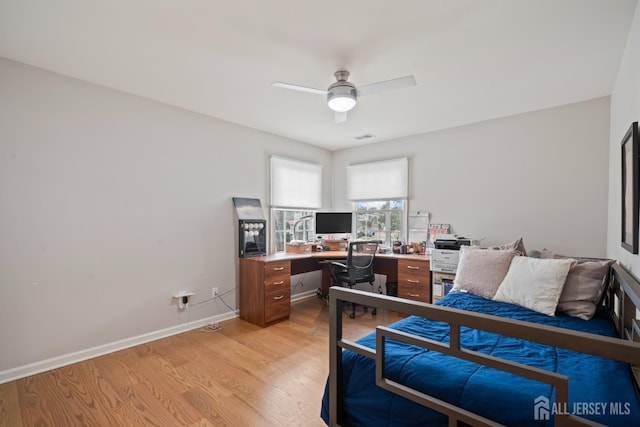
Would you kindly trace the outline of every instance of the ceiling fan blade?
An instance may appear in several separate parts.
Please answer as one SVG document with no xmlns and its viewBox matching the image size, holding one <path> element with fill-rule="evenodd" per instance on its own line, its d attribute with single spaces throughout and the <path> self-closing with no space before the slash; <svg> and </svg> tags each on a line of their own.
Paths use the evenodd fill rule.
<svg viewBox="0 0 640 427">
<path fill-rule="evenodd" d="M 339 123 L 343 123 L 347 121 L 347 112 L 335 112 L 334 116 L 334 120 L 336 124 Z"/>
<path fill-rule="evenodd" d="M 326 95 L 328 91 L 303 86 L 290 84 L 281 82 L 274 82 L 273 81 L 272 86 L 306 92 L 317 94 Z"/>
<path fill-rule="evenodd" d="M 358 96 L 366 96 L 387 91 L 395 90 L 413 86 L 417 84 L 414 75 L 409 75 L 411 76 L 407 76 L 389 80 L 370 84 L 358 88 L 357 91 Z"/>
</svg>

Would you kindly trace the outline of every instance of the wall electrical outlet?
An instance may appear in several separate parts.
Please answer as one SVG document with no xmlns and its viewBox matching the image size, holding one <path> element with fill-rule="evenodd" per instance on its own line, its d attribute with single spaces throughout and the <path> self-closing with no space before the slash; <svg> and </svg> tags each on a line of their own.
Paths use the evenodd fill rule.
<svg viewBox="0 0 640 427">
<path fill-rule="evenodd" d="M 177 299 L 178 303 L 178 308 L 182 310 L 187 308 L 188 306 L 189 300 L 191 296 L 195 295 L 195 293 L 193 292 L 185 291 L 181 291 L 173 295 L 173 298 Z"/>
<path fill-rule="evenodd" d="M 211 296 L 212 298 L 216 298 L 219 297 L 219 288 L 217 287 L 213 287 L 211 290 Z"/>
</svg>

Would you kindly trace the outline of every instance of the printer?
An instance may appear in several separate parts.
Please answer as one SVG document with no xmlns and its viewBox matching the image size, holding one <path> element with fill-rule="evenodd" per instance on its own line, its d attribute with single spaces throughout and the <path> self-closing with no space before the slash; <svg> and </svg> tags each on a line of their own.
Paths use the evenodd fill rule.
<svg viewBox="0 0 640 427">
<path fill-rule="evenodd" d="M 460 249 L 463 246 L 470 246 L 478 244 L 478 240 L 460 235 L 448 234 L 438 234 L 434 243 L 434 248 L 431 253 L 430 264 L 430 269 L 432 272 L 432 302 L 435 302 L 444 297 L 453 287 L 459 261 Z"/>
<path fill-rule="evenodd" d="M 438 234 L 434 243 L 435 248 L 432 251 L 430 261 L 430 270 L 434 272 L 455 274 L 458 265 L 460 249 L 463 246 L 477 245 L 478 241 L 472 238 L 459 235 L 449 234 Z M 435 279 L 434 274 L 431 279 Z"/>
<path fill-rule="evenodd" d="M 438 234 L 434 243 L 435 249 L 454 250 L 460 250 L 460 246 L 467 246 L 476 245 L 477 241 L 471 238 L 460 235 L 450 234 Z"/>
</svg>

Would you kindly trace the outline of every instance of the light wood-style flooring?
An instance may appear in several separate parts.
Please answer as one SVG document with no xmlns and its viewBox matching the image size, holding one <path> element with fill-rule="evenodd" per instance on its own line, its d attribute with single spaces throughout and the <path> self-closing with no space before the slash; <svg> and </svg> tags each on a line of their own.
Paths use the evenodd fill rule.
<svg viewBox="0 0 640 427">
<path fill-rule="evenodd" d="M 222 331 L 204 332 L 198 329 L 1 385 L 0 390 L 0 426 L 16 427 L 33 426 L 258 426 L 324 426 L 320 416 L 321 400 L 328 372 L 328 307 L 322 299 L 310 298 L 293 304 L 291 319 L 266 328 L 260 328 L 239 319 L 234 319 L 221 323 Z M 359 308 L 357 317 L 350 320 L 344 311 L 345 337 L 355 339 L 371 331 L 378 324 L 386 324 L 399 319 L 398 314 L 379 311 L 375 317 Z"/>
</svg>

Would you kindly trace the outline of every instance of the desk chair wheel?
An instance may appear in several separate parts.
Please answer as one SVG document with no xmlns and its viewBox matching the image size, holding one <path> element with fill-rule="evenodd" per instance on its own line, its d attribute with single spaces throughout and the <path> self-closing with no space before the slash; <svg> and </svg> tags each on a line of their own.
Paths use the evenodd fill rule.
<svg viewBox="0 0 640 427">
<path fill-rule="evenodd" d="M 377 313 L 377 309 L 374 307 L 371 312 L 372 315 L 376 315 Z M 364 305 L 363 310 L 366 314 L 367 312 L 369 307 L 365 306 Z"/>
<path fill-rule="evenodd" d="M 357 304 L 353 303 L 351 305 L 351 311 L 349 314 L 349 318 L 354 319 L 356 315 L 356 308 Z M 374 307 L 372 307 L 371 315 L 376 315 L 377 313 L 377 309 Z M 365 306 L 363 306 L 363 309 L 364 313 L 367 313 L 369 307 Z"/>
</svg>

